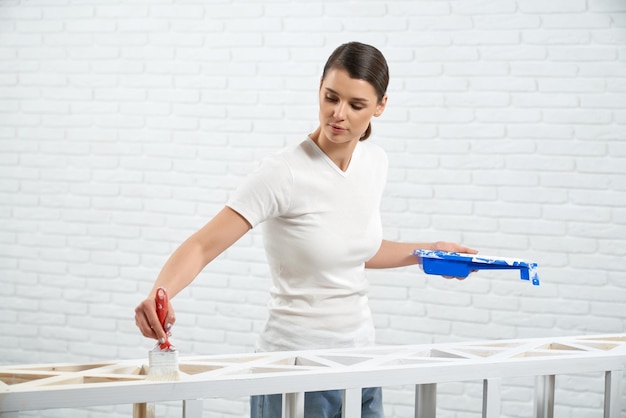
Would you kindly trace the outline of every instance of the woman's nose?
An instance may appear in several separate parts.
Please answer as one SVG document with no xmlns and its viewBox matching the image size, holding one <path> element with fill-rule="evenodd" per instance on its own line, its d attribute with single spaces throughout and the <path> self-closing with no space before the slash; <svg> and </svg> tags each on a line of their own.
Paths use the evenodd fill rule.
<svg viewBox="0 0 626 418">
<path fill-rule="evenodd" d="M 345 116 L 346 106 L 344 103 L 338 102 L 340 103 L 337 103 L 334 109 L 334 115 L 333 115 L 336 119 L 343 120 Z"/>
</svg>

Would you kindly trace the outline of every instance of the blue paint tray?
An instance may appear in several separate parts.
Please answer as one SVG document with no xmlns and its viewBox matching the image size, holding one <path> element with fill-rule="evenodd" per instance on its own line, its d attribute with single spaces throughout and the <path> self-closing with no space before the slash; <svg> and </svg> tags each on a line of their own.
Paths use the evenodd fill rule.
<svg viewBox="0 0 626 418">
<path fill-rule="evenodd" d="M 467 277 L 473 270 L 496 270 L 494 269 L 507 270 L 511 269 L 520 270 L 520 279 L 531 281 L 533 285 L 540 285 L 537 268 L 537 264 L 518 259 L 485 256 L 481 255 L 451 252 L 423 250 L 419 249 L 414 251 L 414 255 L 422 259 L 422 267 L 425 273 L 435 275 L 459 277 Z"/>
</svg>

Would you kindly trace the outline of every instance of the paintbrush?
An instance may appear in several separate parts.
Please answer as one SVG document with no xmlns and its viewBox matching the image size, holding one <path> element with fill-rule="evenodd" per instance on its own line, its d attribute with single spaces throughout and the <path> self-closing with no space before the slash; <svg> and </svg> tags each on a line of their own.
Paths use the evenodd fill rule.
<svg viewBox="0 0 626 418">
<path fill-rule="evenodd" d="M 178 380 L 180 376 L 179 373 L 178 352 L 169 340 L 169 334 L 165 323 L 167 316 L 169 303 L 167 293 L 164 287 L 158 288 L 155 296 L 156 310 L 159 321 L 166 334 L 165 338 L 159 341 L 149 353 L 149 365 L 148 380 Z"/>
</svg>

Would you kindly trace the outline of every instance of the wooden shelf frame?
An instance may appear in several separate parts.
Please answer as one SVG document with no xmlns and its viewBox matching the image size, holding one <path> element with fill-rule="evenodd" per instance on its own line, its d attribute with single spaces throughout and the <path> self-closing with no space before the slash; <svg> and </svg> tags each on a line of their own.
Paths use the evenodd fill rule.
<svg viewBox="0 0 626 418">
<path fill-rule="evenodd" d="M 335 389 L 344 391 L 344 418 L 360 417 L 361 388 L 378 386 L 415 385 L 415 418 L 436 418 L 437 383 L 483 381 L 483 418 L 500 417 L 500 391 L 503 378 L 535 376 L 534 418 L 552 418 L 554 413 L 555 380 L 557 375 L 596 372 L 605 373 L 604 418 L 619 418 L 621 413 L 621 384 L 626 363 L 626 334 L 450 343 L 403 346 L 379 346 L 356 349 L 338 349 L 184 357 L 180 359 L 181 378 L 177 381 L 147 381 L 147 359 L 75 364 L 66 363 L 0 366 L 0 416 L 6 418 L 18 417 L 20 411 L 85 407 L 116 404 L 133 404 L 135 418 L 154 416 L 154 404 L 168 401 L 183 401 L 181 416 L 188 418 L 202 417 L 202 399 L 228 398 L 277 393 L 283 394 L 283 417 L 288 418 L 302 417 L 304 392 Z"/>
</svg>

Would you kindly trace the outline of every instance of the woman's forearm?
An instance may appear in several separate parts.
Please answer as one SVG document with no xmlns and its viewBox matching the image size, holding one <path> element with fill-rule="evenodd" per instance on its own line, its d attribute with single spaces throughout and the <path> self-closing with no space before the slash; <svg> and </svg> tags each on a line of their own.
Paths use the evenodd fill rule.
<svg viewBox="0 0 626 418">
<path fill-rule="evenodd" d="M 375 256 L 364 264 L 366 268 L 376 269 L 402 267 L 419 263 L 419 259 L 413 255 L 413 251 L 418 248 L 428 249 L 423 246 L 428 244 L 407 243 L 383 240 L 379 249 Z"/>
<path fill-rule="evenodd" d="M 163 287 L 167 289 L 170 298 L 172 298 L 192 282 L 195 278 L 210 261 L 204 255 L 202 245 L 196 237 L 192 235 L 177 248 L 171 255 L 160 271 L 148 297 L 153 297 L 159 287 Z"/>
<path fill-rule="evenodd" d="M 193 281 L 198 274 L 212 261 L 235 242 L 250 229 L 250 225 L 237 213 L 230 208 L 226 207 L 202 228 L 187 239 L 174 251 L 161 270 L 150 293 L 150 297 L 154 295 L 159 287 L 165 287 L 171 299 Z"/>
</svg>

